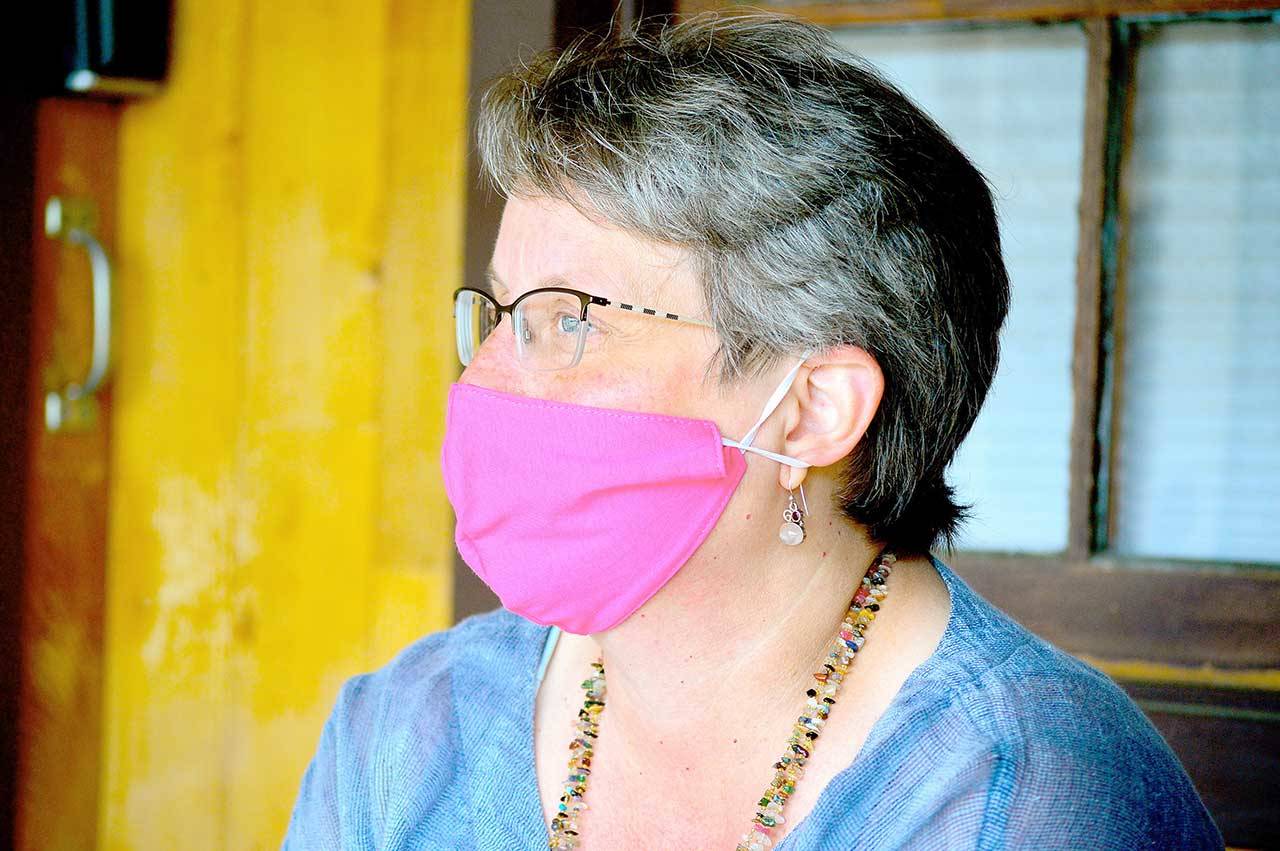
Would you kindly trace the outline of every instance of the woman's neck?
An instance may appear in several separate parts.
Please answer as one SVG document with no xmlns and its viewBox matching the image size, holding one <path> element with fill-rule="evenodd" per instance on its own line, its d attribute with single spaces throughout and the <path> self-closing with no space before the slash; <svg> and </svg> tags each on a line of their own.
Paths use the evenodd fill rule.
<svg viewBox="0 0 1280 851">
<path fill-rule="evenodd" d="M 602 730 L 614 755 L 624 751 L 630 773 L 666 777 L 686 763 L 704 764 L 714 754 L 731 766 L 737 757 L 754 755 L 764 741 L 779 752 L 833 640 L 859 581 L 880 549 L 848 521 L 829 515 L 809 517 L 805 540 L 796 547 L 782 545 L 777 536 L 782 510 L 765 519 L 735 509 L 741 489 L 726 509 L 715 530 L 676 575 L 636 613 L 614 629 L 589 636 L 561 634 L 574 648 L 564 655 L 585 670 L 591 658 L 603 657 L 608 691 Z M 825 493 L 809 494 L 809 506 L 829 504 Z M 888 630 L 871 628 L 867 643 L 879 641 Z"/>
</svg>

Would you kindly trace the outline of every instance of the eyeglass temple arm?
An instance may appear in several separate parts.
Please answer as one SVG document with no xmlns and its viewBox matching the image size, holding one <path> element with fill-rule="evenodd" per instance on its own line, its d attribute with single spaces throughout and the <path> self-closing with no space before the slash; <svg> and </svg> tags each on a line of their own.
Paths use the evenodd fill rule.
<svg viewBox="0 0 1280 851">
<path fill-rule="evenodd" d="M 702 326 L 710 328 L 714 328 L 713 324 L 694 319 L 680 316 L 676 314 L 641 306 L 618 302 L 612 302 L 606 299 L 593 300 L 593 303 L 601 304 L 643 314 Z"/>
</svg>

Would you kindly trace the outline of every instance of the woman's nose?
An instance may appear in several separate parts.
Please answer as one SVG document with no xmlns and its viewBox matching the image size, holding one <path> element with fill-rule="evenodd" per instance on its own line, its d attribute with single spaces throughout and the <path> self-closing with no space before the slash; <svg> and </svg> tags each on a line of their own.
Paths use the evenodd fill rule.
<svg viewBox="0 0 1280 851">
<path fill-rule="evenodd" d="M 505 317 L 496 325 L 473 355 L 471 361 L 458 378 L 458 382 L 525 397 L 568 401 L 579 382 L 570 370 L 542 371 L 527 368 L 519 361 L 510 317 Z"/>
<path fill-rule="evenodd" d="M 458 379 L 460 383 L 466 383 L 506 392 L 514 392 L 513 387 L 519 379 L 519 364 L 516 356 L 514 339 L 511 332 L 511 321 L 501 316 L 498 322 L 473 354 L 470 362 L 464 369 Z"/>
</svg>

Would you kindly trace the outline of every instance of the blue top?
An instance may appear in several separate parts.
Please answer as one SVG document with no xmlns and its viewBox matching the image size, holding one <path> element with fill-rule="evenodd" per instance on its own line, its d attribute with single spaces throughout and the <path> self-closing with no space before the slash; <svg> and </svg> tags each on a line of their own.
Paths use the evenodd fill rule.
<svg viewBox="0 0 1280 851">
<path fill-rule="evenodd" d="M 873 728 L 854 761 L 831 780 L 813 808 L 773 851 L 847 851 L 851 849 L 1172 849 L 1223 849 L 1222 838 L 1173 752 L 1131 699 L 1107 676 L 1033 635 L 985 600 L 939 560 L 933 560 L 951 595 L 952 612 L 937 650 L 914 670 Z M 384 667 L 345 681 L 304 776 L 284 841 L 284 849 L 472 849 L 508 851 L 549 847 L 534 765 L 533 719 L 537 687 L 555 631 L 497 607 L 415 641 Z"/>
</svg>

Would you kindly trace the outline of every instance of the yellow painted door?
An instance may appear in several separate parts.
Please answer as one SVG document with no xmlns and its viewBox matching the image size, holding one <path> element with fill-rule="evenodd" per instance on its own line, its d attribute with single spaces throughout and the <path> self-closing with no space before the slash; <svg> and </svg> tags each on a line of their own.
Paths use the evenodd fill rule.
<svg viewBox="0 0 1280 851">
<path fill-rule="evenodd" d="M 463 0 L 346 0 L 330 3 L 177 0 L 175 7 L 171 74 L 161 94 L 119 107 L 115 221 L 118 276 L 102 588 L 100 731 L 70 730 L 66 744 L 96 747 L 97 788 L 80 824 L 95 818 L 96 845 L 105 849 L 243 849 L 279 847 L 302 774 L 343 680 L 381 665 L 412 640 L 451 624 L 452 526 L 438 468 L 445 393 L 456 372 L 448 297 L 462 278 L 469 4 Z M 77 847 L 76 842 L 45 844 L 31 833 L 22 848 Z"/>
</svg>

